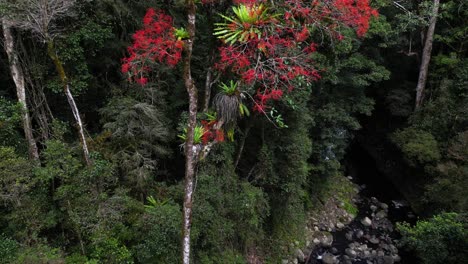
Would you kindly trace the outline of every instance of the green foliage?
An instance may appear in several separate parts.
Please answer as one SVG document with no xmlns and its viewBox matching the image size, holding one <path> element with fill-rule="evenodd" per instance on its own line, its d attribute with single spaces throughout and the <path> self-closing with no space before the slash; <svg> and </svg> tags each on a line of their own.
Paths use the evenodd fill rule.
<svg viewBox="0 0 468 264">
<path fill-rule="evenodd" d="M 28 247 L 22 248 L 19 250 L 17 259 L 12 263 L 25 264 L 39 264 L 58 263 L 63 262 L 62 252 L 56 248 L 52 248 L 47 245 L 41 244 L 32 247 Z"/>
<path fill-rule="evenodd" d="M 132 256 L 130 251 L 116 239 L 112 237 L 100 236 L 97 240 L 93 241 L 93 250 L 91 255 L 94 259 L 98 260 L 98 263 L 121 264 L 130 264 L 134 263 L 132 259 Z"/>
<path fill-rule="evenodd" d="M 467 220 L 465 216 L 454 213 L 444 213 L 435 216 L 427 220 L 421 220 L 413 227 L 406 223 L 396 225 L 402 235 L 401 244 L 414 250 L 424 264 L 462 263 L 466 260 L 468 245 Z"/>
<path fill-rule="evenodd" d="M 29 161 L 22 157 L 20 157 L 15 153 L 14 148 L 0 147 L 0 195 L 2 201 L 15 204 L 20 203 L 24 196 L 34 185 L 32 174 L 32 165 Z"/>
<path fill-rule="evenodd" d="M 437 162 L 441 157 L 438 145 L 436 140 L 432 134 L 428 132 L 414 128 L 409 127 L 403 130 L 400 130 L 394 133 L 392 137 L 392 141 L 399 146 L 403 153 L 405 158 L 408 162 L 414 166 L 423 165 L 429 163 Z"/>
<path fill-rule="evenodd" d="M 194 144 L 201 144 L 203 135 L 207 132 L 204 127 L 199 125 L 194 128 L 194 136 L 193 134 L 194 140 Z M 177 136 L 185 142 L 187 139 L 187 129 L 186 127 L 183 131 L 183 134 L 180 134 Z"/>
<path fill-rule="evenodd" d="M 232 145 L 225 143 L 209 155 L 198 173 L 196 194 L 197 198 L 194 203 L 193 225 L 192 229 L 195 253 L 201 263 L 219 263 L 220 258 L 225 257 L 233 261 L 232 263 L 245 263 L 241 253 L 250 248 L 262 243 L 264 236 L 265 219 L 269 213 L 269 205 L 262 189 L 254 186 L 250 183 L 238 178 L 235 174 L 231 157 L 233 150 Z"/>
<path fill-rule="evenodd" d="M 226 22 L 220 23 L 215 23 L 216 28 L 213 30 L 215 31 L 214 35 L 228 43 L 233 44 L 238 41 L 242 42 L 246 41 L 254 36 L 259 38 L 261 34 L 260 28 L 255 25 L 270 18 L 271 19 L 274 15 L 268 13 L 268 9 L 263 4 L 255 5 L 247 5 L 241 4 L 238 6 L 233 6 L 232 9 L 236 17 L 231 17 L 219 14 Z"/>
<path fill-rule="evenodd" d="M 219 85 L 220 90 L 226 95 L 230 96 L 235 95 L 238 90 L 238 83 L 233 81 L 234 80 L 230 80 L 229 84 L 227 84 L 223 82 Z"/>
<path fill-rule="evenodd" d="M 124 97 L 114 96 L 107 106 L 101 109 L 103 127 L 109 132 L 110 142 L 106 145 L 101 146 L 105 155 L 110 157 L 119 167 L 123 172 L 125 178 L 140 190 L 149 184 L 152 178 L 151 176 L 157 171 L 160 160 L 170 156 L 171 152 L 167 146 L 170 136 L 170 124 L 168 119 L 164 116 L 163 103 L 161 99 L 155 104 L 140 101 L 130 97 Z M 156 94 L 163 96 L 160 92 Z"/>
<path fill-rule="evenodd" d="M 146 207 L 146 211 L 137 223 L 138 229 L 138 243 L 132 250 L 139 263 L 178 263 L 177 258 L 180 254 L 180 245 L 182 212 L 180 206 L 172 201 L 158 202 L 153 198 L 148 198 L 150 205 Z"/>
<path fill-rule="evenodd" d="M 4 264 L 11 263 L 15 258 L 16 260 L 16 255 L 18 251 L 19 246 L 17 242 L 14 240 L 5 236 L 4 234 L 0 234 L 0 263 Z"/>
<path fill-rule="evenodd" d="M 22 106 L 18 102 L 14 103 L 0 96 L 0 146 L 8 146 L 16 148 L 19 150 L 23 150 L 26 151 L 25 141 L 19 132 L 21 128 L 22 114 Z"/>
<path fill-rule="evenodd" d="M 174 29 L 174 35 L 180 40 L 189 38 L 189 34 L 186 29 L 182 27 L 183 28 L 178 28 Z"/>
</svg>

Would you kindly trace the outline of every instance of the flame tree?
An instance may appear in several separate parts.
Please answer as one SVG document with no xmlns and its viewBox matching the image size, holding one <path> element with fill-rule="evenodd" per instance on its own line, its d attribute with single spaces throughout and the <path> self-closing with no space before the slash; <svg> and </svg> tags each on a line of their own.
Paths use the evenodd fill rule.
<svg viewBox="0 0 468 264">
<path fill-rule="evenodd" d="M 190 263 L 190 239 L 194 184 L 197 163 L 207 155 L 213 145 L 227 138 L 233 140 L 233 128 L 239 115 L 249 115 L 249 107 L 258 115 L 263 115 L 278 127 L 287 127 L 279 114 L 274 114 L 273 103 L 300 88 L 300 83 L 310 84 L 319 79 L 323 69 L 319 69 L 314 59 L 324 43 L 331 43 L 343 40 L 344 36 L 341 32 L 352 30 L 357 38 L 364 36 L 369 26 L 370 19 L 378 13 L 370 5 L 369 0 L 340 0 L 318 1 L 286 0 L 273 2 L 249 0 L 234 0 L 231 7 L 225 8 L 225 1 L 205 0 L 200 3 L 204 9 L 214 9 L 220 12 L 218 22 L 213 25 L 212 38 L 219 39 L 216 59 L 208 71 L 206 90 L 217 80 L 210 80 L 211 69 L 216 70 L 216 76 L 226 82 L 221 84 L 221 92 L 210 99 L 210 93 L 206 93 L 205 102 L 212 102 L 216 113 L 207 113 L 207 119 L 197 123 L 198 106 L 198 90 L 192 74 L 192 55 L 197 34 L 196 25 L 197 6 L 193 0 L 187 0 L 185 4 L 187 18 L 185 22 L 186 28 L 174 28 L 174 19 L 163 10 L 149 8 L 143 19 L 143 27 L 133 35 L 133 43 L 128 49 L 128 57 L 123 59 L 122 72 L 127 76 L 129 81 L 144 85 L 151 81 L 152 73 L 157 72 L 160 67 L 176 67 L 180 63 L 183 69 L 182 76 L 189 100 L 188 123 L 187 128 L 183 136 L 185 153 L 185 181 L 183 211 L 183 233 L 182 259 L 184 264 Z"/>
</svg>

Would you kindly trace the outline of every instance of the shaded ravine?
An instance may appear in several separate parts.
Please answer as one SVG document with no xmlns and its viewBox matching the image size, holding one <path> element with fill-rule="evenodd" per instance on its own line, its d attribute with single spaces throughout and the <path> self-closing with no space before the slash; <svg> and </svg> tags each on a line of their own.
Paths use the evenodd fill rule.
<svg viewBox="0 0 468 264">
<path fill-rule="evenodd" d="M 348 150 L 345 160 L 348 176 L 355 184 L 359 185 L 360 192 L 355 201 L 359 211 L 355 219 L 344 228 L 338 231 L 332 232 L 333 240 L 331 247 L 318 246 L 313 250 L 308 259 L 307 263 L 311 264 L 322 263 L 382 263 L 389 264 L 394 263 L 413 264 L 418 263 L 414 257 L 396 247 L 400 235 L 395 230 L 396 223 L 404 221 L 414 223 L 416 218 L 413 212 L 397 189 L 378 169 L 375 160 L 359 145 L 355 142 Z"/>
</svg>

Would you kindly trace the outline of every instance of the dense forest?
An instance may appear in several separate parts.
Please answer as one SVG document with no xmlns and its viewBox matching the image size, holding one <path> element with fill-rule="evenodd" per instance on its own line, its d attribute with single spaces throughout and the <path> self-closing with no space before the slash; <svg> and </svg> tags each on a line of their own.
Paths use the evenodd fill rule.
<svg viewBox="0 0 468 264">
<path fill-rule="evenodd" d="M 467 263 L 468 249 L 468 3 L 464 0 L 134 0 L 0 0 L 0 257 L 0 263 L 199 263 L 203 264 L 232 263 L 328 263 Z"/>
</svg>

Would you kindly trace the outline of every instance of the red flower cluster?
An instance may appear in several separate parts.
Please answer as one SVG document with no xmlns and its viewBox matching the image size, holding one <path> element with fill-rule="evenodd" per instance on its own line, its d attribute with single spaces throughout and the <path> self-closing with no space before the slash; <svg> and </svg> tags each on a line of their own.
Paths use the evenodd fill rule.
<svg viewBox="0 0 468 264">
<path fill-rule="evenodd" d="M 220 49 L 220 59 L 216 65 L 217 70 L 237 74 L 248 89 L 258 89 L 255 98 L 254 110 L 263 113 L 269 100 L 280 100 L 284 92 L 290 92 L 294 89 L 296 80 L 300 77 L 306 82 L 312 82 L 320 79 L 320 74 L 311 55 L 317 51 L 318 45 L 311 40 L 311 28 L 318 28 L 322 31 L 330 32 L 327 35 L 342 41 L 343 37 L 338 31 L 340 27 L 346 26 L 355 28 L 357 35 L 362 36 L 367 32 L 371 16 L 377 16 L 377 11 L 369 6 L 369 0 L 332 0 L 328 1 L 310 0 L 286 0 L 276 3 L 275 10 L 282 10 L 283 16 L 282 22 L 275 19 L 266 19 L 254 25 L 261 33 L 252 38 L 248 38 L 243 41 L 237 41 L 230 45 L 225 43 Z M 261 2 L 252 0 L 237 0 L 236 3 L 242 3 L 249 5 Z"/>
<path fill-rule="evenodd" d="M 225 139 L 224 135 L 224 131 L 221 129 L 214 129 L 214 125 L 218 122 L 216 121 L 212 121 L 202 120 L 201 123 L 203 125 L 205 132 L 202 137 L 202 142 L 205 146 L 208 142 L 212 141 L 223 142 Z"/>
<path fill-rule="evenodd" d="M 271 90 L 271 91 L 267 89 L 262 92 L 258 91 L 257 90 L 256 101 L 253 110 L 257 112 L 264 113 L 267 108 L 267 104 L 269 100 L 279 100 L 281 99 L 283 95 L 283 91 L 279 89 Z"/>
<path fill-rule="evenodd" d="M 143 19 L 143 28 L 133 35 L 133 42 L 132 46 L 128 47 L 129 57 L 123 59 L 122 69 L 122 73 L 128 74 L 130 80 L 134 79 L 139 84 L 144 85 L 148 82 L 147 78 L 143 77 L 150 69 L 154 63 L 165 64 L 169 66 L 175 66 L 180 60 L 184 44 L 182 40 L 177 40 L 174 34 L 173 22 L 172 18 L 161 11 L 149 8 Z"/>
<path fill-rule="evenodd" d="M 369 22 L 372 16 L 376 17 L 378 16 L 378 12 L 370 6 L 369 0 L 361 0 L 357 1 L 353 0 L 334 0 L 334 6 L 339 12 L 339 16 L 338 18 L 346 24 L 355 27 L 357 35 L 361 37 L 365 35 L 369 27 Z"/>
</svg>

